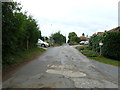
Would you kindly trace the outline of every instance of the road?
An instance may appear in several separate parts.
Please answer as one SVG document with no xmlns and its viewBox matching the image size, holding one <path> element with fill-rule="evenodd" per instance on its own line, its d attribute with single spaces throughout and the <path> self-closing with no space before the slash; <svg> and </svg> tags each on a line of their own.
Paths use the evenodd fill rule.
<svg viewBox="0 0 120 90">
<path fill-rule="evenodd" d="M 118 83 L 117 79 L 114 79 L 108 74 L 103 73 L 101 70 L 99 70 L 95 63 L 91 60 L 88 59 L 80 53 L 72 46 L 66 45 L 62 45 L 64 46 L 54 47 L 48 48 L 46 52 L 45 53 L 34 60 L 28 63 L 28 64 L 24 66 L 15 73 L 12 76 L 12 77 L 7 80 L 3 82 L 3 87 L 6 88 L 118 88 Z"/>
</svg>

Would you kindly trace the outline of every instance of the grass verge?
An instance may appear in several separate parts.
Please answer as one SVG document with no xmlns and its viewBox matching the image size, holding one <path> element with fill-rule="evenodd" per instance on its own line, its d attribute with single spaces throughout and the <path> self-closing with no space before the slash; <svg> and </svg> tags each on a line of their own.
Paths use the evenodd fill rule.
<svg viewBox="0 0 120 90">
<path fill-rule="evenodd" d="M 7 59 L 5 63 L 3 63 L 3 67 L 6 67 L 14 64 L 21 63 L 26 61 L 30 61 L 28 60 L 31 59 L 41 54 L 45 51 L 45 49 L 37 47 L 35 48 L 31 48 L 33 49 L 26 50 L 22 52 L 16 52 L 16 55 L 12 55 L 11 57 Z"/>
<path fill-rule="evenodd" d="M 87 57 L 90 59 L 98 61 L 102 63 L 108 64 L 111 65 L 120 67 L 120 62 L 115 60 L 104 57 Z"/>
<path fill-rule="evenodd" d="M 58 46 L 62 46 L 59 44 L 53 44 L 54 47 Z"/>
<path fill-rule="evenodd" d="M 115 66 L 120 67 L 120 61 L 112 59 L 107 58 L 105 57 L 101 56 L 100 57 L 98 53 L 91 50 L 89 50 L 88 46 L 79 46 L 75 48 L 77 49 L 83 54 L 89 58 L 89 59 L 98 61 L 99 62 L 111 65 Z"/>
<path fill-rule="evenodd" d="M 2 64 L 3 69 L 2 67 L 2 76 L 3 74 L 2 80 L 4 81 L 10 78 L 11 76 L 12 78 L 12 74 L 19 70 L 21 67 L 25 65 L 31 61 L 35 58 L 42 54 L 45 50 L 46 49 L 40 48 L 37 47 L 37 48 L 30 49 L 23 52 L 17 52 L 16 55 L 10 57 L 14 58 L 13 59 L 11 63 L 10 61 L 9 65 L 8 63 L 4 64 L 4 67 Z"/>
</svg>

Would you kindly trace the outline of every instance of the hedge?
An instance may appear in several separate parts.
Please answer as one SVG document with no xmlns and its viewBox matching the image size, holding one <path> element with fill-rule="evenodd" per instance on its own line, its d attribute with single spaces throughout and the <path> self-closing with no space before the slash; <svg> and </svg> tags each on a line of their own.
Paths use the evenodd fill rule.
<svg viewBox="0 0 120 90">
<path fill-rule="evenodd" d="M 120 60 L 120 32 L 118 31 L 112 31 L 104 33 L 103 44 L 104 42 L 104 44 L 102 48 L 102 54 L 107 57 L 110 57 L 111 58 Z"/>
<path fill-rule="evenodd" d="M 99 52 L 100 50 L 99 42 L 102 41 L 103 37 L 103 34 L 96 34 L 98 35 L 93 35 L 89 40 L 89 47 L 90 49 L 96 51 L 94 52 Z"/>
<path fill-rule="evenodd" d="M 89 47 L 92 51 L 93 50 L 97 52 L 100 52 L 100 49 L 99 42 L 103 41 L 101 42 L 103 42 L 102 51 L 102 55 L 106 57 L 108 57 L 114 59 L 120 60 L 120 32 L 118 31 L 107 31 L 109 32 L 105 32 L 104 34 L 99 34 L 91 36 L 91 38 L 89 40 Z"/>
</svg>

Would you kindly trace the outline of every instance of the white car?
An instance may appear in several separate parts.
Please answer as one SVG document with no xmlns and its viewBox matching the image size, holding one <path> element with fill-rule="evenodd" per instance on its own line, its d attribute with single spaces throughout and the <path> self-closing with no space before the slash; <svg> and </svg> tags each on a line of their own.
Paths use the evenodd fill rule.
<svg viewBox="0 0 120 90">
<path fill-rule="evenodd" d="M 84 44 L 88 45 L 89 43 L 89 41 L 85 41 Z"/>
<path fill-rule="evenodd" d="M 89 41 L 81 41 L 80 44 L 85 44 L 85 45 L 89 44 Z"/>
<path fill-rule="evenodd" d="M 43 47 L 49 47 L 49 44 L 45 42 L 44 42 L 40 39 L 38 39 L 38 41 L 37 45 Z"/>
</svg>

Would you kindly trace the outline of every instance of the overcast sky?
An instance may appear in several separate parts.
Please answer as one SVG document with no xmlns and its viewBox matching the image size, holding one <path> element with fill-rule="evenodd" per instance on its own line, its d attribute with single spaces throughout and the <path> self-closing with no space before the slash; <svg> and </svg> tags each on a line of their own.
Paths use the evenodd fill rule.
<svg viewBox="0 0 120 90">
<path fill-rule="evenodd" d="M 27 10 L 29 15 L 30 14 L 37 20 L 41 31 L 43 36 L 50 36 L 51 34 L 56 32 L 59 31 L 64 35 L 68 36 L 69 32 L 76 32 L 77 35 L 80 36 L 83 34 L 81 33 L 85 33 L 85 35 L 89 35 L 89 36 L 96 32 L 101 31 L 108 30 L 114 28 L 118 26 L 118 1 L 120 0 L 17 0 L 15 1 L 19 2 L 21 1 L 22 6 L 23 4 L 23 11 Z"/>
</svg>

